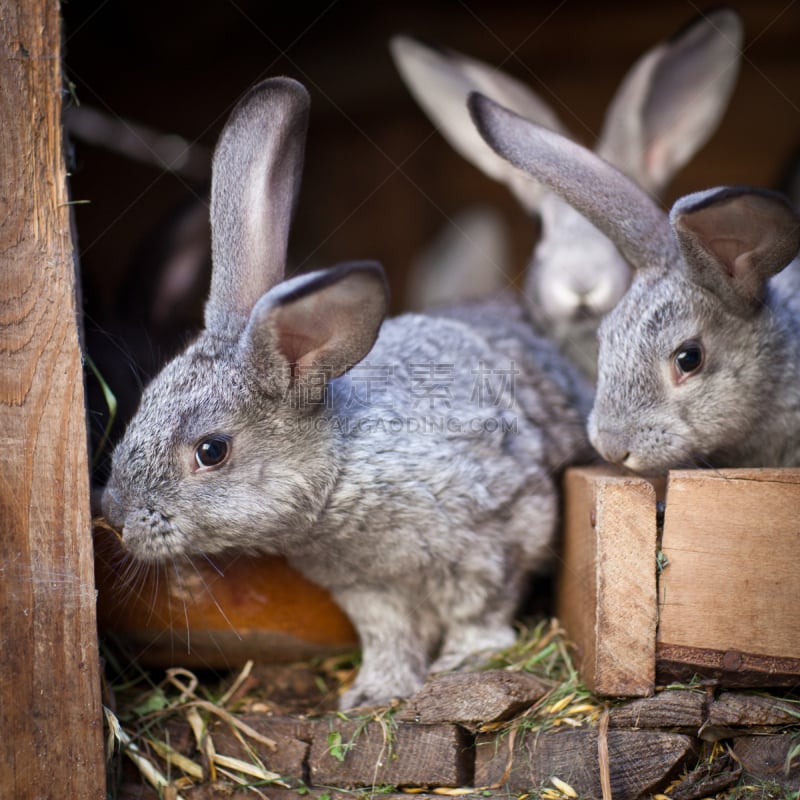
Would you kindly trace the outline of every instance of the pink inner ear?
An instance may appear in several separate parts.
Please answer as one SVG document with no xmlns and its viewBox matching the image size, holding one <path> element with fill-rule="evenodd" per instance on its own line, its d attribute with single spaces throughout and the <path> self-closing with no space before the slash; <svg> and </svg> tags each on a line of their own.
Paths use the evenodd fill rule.
<svg viewBox="0 0 800 800">
<path fill-rule="evenodd" d="M 658 194 L 662 192 L 665 185 L 667 184 L 672 173 L 671 166 L 668 162 L 669 149 L 665 143 L 661 142 L 656 138 L 655 142 L 649 142 L 647 149 L 643 158 L 645 170 L 652 184 L 651 190 Z"/>
<path fill-rule="evenodd" d="M 708 239 L 708 248 L 725 268 L 729 276 L 734 277 L 737 267 L 745 266 L 739 262 L 741 256 L 748 251 L 744 243 L 741 239 L 730 237 L 717 237 Z"/>
<path fill-rule="evenodd" d="M 277 330 L 279 347 L 282 353 L 292 367 L 293 373 L 299 368 L 307 367 L 312 363 L 319 347 L 319 338 L 306 335 L 301 331 L 289 329 L 282 326 Z"/>
</svg>

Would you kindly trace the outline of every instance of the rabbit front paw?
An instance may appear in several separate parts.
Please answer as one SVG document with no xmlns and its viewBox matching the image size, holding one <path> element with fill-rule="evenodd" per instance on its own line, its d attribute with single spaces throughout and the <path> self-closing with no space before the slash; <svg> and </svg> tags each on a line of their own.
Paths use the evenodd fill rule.
<svg viewBox="0 0 800 800">
<path fill-rule="evenodd" d="M 339 710 L 346 710 L 358 707 L 369 707 L 390 706 L 394 698 L 404 698 L 415 694 L 421 687 L 423 682 L 422 678 L 409 674 L 404 676 L 398 675 L 364 676 L 360 673 L 352 687 L 343 694 L 339 701 Z"/>
<path fill-rule="evenodd" d="M 492 654 L 505 649 L 514 644 L 516 637 L 512 627 L 505 625 L 497 626 L 464 625 L 450 630 L 439 655 L 430 668 L 431 673 L 468 669 L 482 666 Z"/>
</svg>

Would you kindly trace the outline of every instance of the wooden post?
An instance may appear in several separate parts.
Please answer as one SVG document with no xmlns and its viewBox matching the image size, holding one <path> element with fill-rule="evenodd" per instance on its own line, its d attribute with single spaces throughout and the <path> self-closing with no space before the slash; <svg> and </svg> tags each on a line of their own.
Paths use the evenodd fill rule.
<svg viewBox="0 0 800 800">
<path fill-rule="evenodd" d="M 564 479 L 564 549 L 558 583 L 558 617 L 578 649 L 581 674 L 587 686 L 597 694 L 617 696 L 646 696 L 654 691 L 657 610 L 656 597 L 656 489 L 647 479 L 622 475 L 613 468 L 598 466 L 568 470 Z"/>
<path fill-rule="evenodd" d="M 49 0 L 0 0 L 0 798 L 101 798 L 105 796 L 102 725 L 100 703 L 83 382 L 77 330 L 77 304 L 61 126 L 62 89 L 59 5 Z"/>
</svg>

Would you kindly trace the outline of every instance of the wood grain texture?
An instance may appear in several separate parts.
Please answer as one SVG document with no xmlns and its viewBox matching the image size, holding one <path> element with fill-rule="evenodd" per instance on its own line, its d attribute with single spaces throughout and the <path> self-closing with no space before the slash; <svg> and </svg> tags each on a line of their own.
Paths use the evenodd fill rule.
<svg viewBox="0 0 800 800">
<path fill-rule="evenodd" d="M 654 686 L 656 606 L 656 496 L 654 486 L 645 479 L 621 475 L 609 467 L 591 467 L 569 470 L 564 477 L 565 506 L 564 547 L 559 581 L 558 616 L 579 651 L 582 677 L 590 689 L 599 694 L 619 696 L 641 696 L 652 694 Z"/>
<path fill-rule="evenodd" d="M 305 774 L 314 724 L 307 720 L 297 718 L 248 713 L 236 717 L 240 721 L 274 743 L 273 748 L 258 740 L 234 730 L 228 723 L 220 720 L 210 721 L 207 731 L 216 753 L 252 764 L 254 756 L 267 769 L 287 777 L 302 779 Z M 169 723 L 167 729 L 169 745 L 188 758 L 198 759 L 197 742 L 189 724 L 181 720 Z"/>
<path fill-rule="evenodd" d="M 787 757 L 797 743 L 796 735 L 786 733 L 764 736 L 741 736 L 733 739 L 733 753 L 742 766 L 746 775 L 750 778 L 767 782 L 773 782 L 788 790 L 800 790 L 800 763 L 796 757 L 787 764 Z"/>
<path fill-rule="evenodd" d="M 695 734 L 705 720 L 705 708 L 707 700 L 705 693 L 689 690 L 667 690 L 650 697 L 635 699 L 610 709 L 609 722 L 611 728 L 642 729 L 668 729 Z"/>
<path fill-rule="evenodd" d="M 723 692 L 710 706 L 708 717 L 709 723 L 716 726 L 745 727 L 779 726 L 800 725 L 800 704 L 772 696 L 739 693 L 735 692 Z"/>
<path fill-rule="evenodd" d="M 516 738 L 508 736 L 499 740 L 489 735 L 479 736 L 476 750 L 475 785 L 496 787 L 503 784 L 509 792 L 529 792 L 552 785 L 549 779 L 554 776 L 569 784 L 581 798 L 602 798 L 598 753 L 598 730 L 588 728 L 554 733 L 529 732 Z M 633 800 L 664 787 L 692 754 L 692 738 L 681 734 L 646 731 L 610 730 L 607 736 L 611 785 L 614 800 Z"/>
<path fill-rule="evenodd" d="M 673 800 L 701 800 L 708 797 L 717 797 L 718 793 L 735 785 L 741 778 L 742 768 L 731 756 L 727 751 L 723 751 L 720 755 L 711 760 L 702 759 L 698 765 L 687 774 L 682 776 L 679 782 L 669 787 L 669 797 Z"/>
<path fill-rule="evenodd" d="M 479 729 L 482 724 L 508 719 L 528 708 L 553 688 L 532 674 L 499 670 L 488 670 L 475 673 L 447 673 L 431 677 L 417 694 L 410 698 L 396 716 L 397 720 L 412 721 L 422 724 L 455 723 L 472 730 Z"/>
<path fill-rule="evenodd" d="M 686 683 L 698 676 L 714 681 L 719 687 L 731 688 L 797 687 L 800 678 L 800 659 L 765 656 L 743 652 L 739 650 L 718 650 L 702 647 L 689 647 L 656 642 L 656 677 L 659 684 L 666 684 L 675 682 Z"/>
<path fill-rule="evenodd" d="M 343 788 L 386 784 L 416 786 L 425 785 L 454 787 L 472 785 L 472 754 L 469 748 L 470 739 L 464 730 L 455 725 L 418 725 L 387 720 L 384 725 L 376 721 L 320 722 L 314 730 L 309 761 L 309 780 L 312 785 L 328 785 Z M 341 746 L 340 751 L 331 747 L 328 732 L 335 734 Z"/>
<path fill-rule="evenodd" d="M 661 575 L 659 595 L 660 618 L 658 640 L 662 644 L 788 659 L 800 659 L 800 605 L 797 601 L 797 564 L 800 559 L 800 470 L 759 470 L 678 471 L 670 473 L 662 548 L 670 563 Z M 728 667 L 735 667 L 733 655 L 728 660 Z"/>
<path fill-rule="evenodd" d="M 83 382 L 78 338 L 73 258 L 61 130 L 60 24 L 58 4 L 41 0 L 18 3 L 0 0 L 0 354 L 0 679 L 0 797 L 105 797 L 105 788 L 94 592 Z"/>
</svg>

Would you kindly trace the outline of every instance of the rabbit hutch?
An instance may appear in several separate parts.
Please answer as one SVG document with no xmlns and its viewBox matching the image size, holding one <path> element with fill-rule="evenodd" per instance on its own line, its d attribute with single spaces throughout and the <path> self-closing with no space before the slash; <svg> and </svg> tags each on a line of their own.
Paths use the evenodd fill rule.
<svg viewBox="0 0 800 800">
<path fill-rule="evenodd" d="M 466 229 L 491 252 L 495 274 L 477 290 L 521 285 L 538 226 L 503 185 L 484 175 L 451 147 L 416 104 L 392 63 L 387 42 L 398 32 L 452 48 L 509 73 L 541 95 L 579 140 L 593 142 L 615 89 L 636 58 L 686 25 L 700 9 L 685 1 L 647 7 L 625 0 L 600 5 L 581 0 L 527 7 L 511 2 L 359 4 L 178 3 L 0 2 L 0 76 L 2 324 L 3 537 L 0 546 L 2 661 L 0 688 L 0 797 L 102 798 L 333 797 L 407 794 L 535 798 L 790 798 L 800 791 L 800 626 L 796 566 L 800 558 L 800 469 L 678 470 L 655 482 L 601 466 L 575 466 L 564 473 L 558 567 L 521 618 L 519 644 L 493 657 L 485 671 L 437 674 L 416 695 L 389 708 L 336 712 L 337 694 L 357 670 L 358 635 L 327 592 L 273 556 L 181 560 L 150 572 L 125 558 L 113 533 L 92 522 L 113 444 L 136 408 L 142 385 L 200 328 L 209 279 L 208 191 L 212 148 L 231 108 L 247 87 L 270 75 L 289 75 L 309 88 L 311 108 L 302 193 L 290 242 L 289 263 L 299 272 L 354 258 L 376 258 L 387 270 L 394 314 L 446 297 L 448 289 L 426 283 L 425 270 L 446 250 L 465 255 L 452 238 Z M 731 183 L 781 188 L 799 198 L 800 90 L 800 10 L 790 3 L 744 1 L 735 5 L 745 31 L 738 81 L 714 135 L 670 184 L 665 203 L 696 189 Z"/>
</svg>

